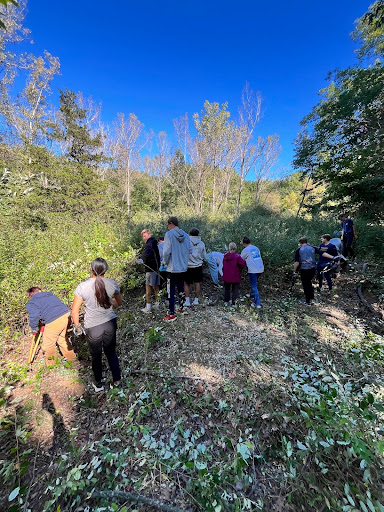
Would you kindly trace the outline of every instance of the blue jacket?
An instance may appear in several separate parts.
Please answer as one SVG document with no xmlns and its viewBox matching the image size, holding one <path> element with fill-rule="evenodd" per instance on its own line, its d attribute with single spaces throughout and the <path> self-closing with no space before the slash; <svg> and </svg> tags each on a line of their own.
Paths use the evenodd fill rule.
<svg viewBox="0 0 384 512">
<path fill-rule="evenodd" d="M 165 234 L 163 246 L 163 261 L 167 266 L 167 271 L 171 273 L 182 273 L 187 271 L 189 256 L 192 252 L 192 245 L 188 234 L 178 227 L 170 230 Z"/>
<path fill-rule="evenodd" d="M 66 314 L 69 314 L 69 309 L 62 301 L 51 292 L 39 292 L 32 296 L 26 305 L 29 316 L 29 322 L 32 332 L 36 333 L 39 328 L 39 320 L 44 324 L 48 324 Z"/>
</svg>

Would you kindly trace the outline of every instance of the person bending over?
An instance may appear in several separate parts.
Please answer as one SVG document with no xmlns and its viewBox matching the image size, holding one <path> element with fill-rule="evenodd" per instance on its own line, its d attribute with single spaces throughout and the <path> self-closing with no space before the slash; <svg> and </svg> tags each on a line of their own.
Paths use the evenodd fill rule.
<svg viewBox="0 0 384 512">
<path fill-rule="evenodd" d="M 27 290 L 26 294 L 29 298 L 26 308 L 29 315 L 29 324 L 34 336 L 39 331 L 39 321 L 45 325 L 42 341 L 42 349 L 45 355 L 45 362 L 47 367 L 55 364 L 57 355 L 57 344 L 62 354 L 68 361 L 72 361 L 76 360 L 76 356 L 70 344 L 66 339 L 66 335 L 69 317 L 69 309 L 63 302 L 50 291 L 44 293 L 38 286 L 33 286 Z"/>
</svg>

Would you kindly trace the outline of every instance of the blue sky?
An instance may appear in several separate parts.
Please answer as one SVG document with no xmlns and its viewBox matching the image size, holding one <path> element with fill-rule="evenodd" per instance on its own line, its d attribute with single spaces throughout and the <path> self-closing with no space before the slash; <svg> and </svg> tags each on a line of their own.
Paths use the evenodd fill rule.
<svg viewBox="0 0 384 512">
<path fill-rule="evenodd" d="M 187 112 L 191 115 L 202 109 L 205 100 L 229 103 L 229 109 L 235 118 L 244 84 L 248 80 L 253 90 L 262 92 L 264 117 L 259 126 L 260 136 L 278 132 L 283 147 L 280 162 L 287 170 L 291 169 L 293 142 L 299 130 L 299 122 L 318 101 L 317 91 L 326 85 L 325 78 L 330 70 L 355 64 L 354 44 L 349 37 L 356 19 L 366 12 L 371 2 L 352 0 L 292 1 L 276 1 L 245 0 L 236 2 L 225 0 L 147 2 L 86 0 L 71 2 L 44 0 L 29 0 L 25 25 L 31 29 L 35 54 L 47 50 L 61 60 L 61 74 L 52 85 L 57 88 L 68 88 L 91 96 L 103 104 L 103 121 L 111 122 L 119 112 L 136 114 L 148 130 L 173 132 L 173 120 Z"/>
</svg>

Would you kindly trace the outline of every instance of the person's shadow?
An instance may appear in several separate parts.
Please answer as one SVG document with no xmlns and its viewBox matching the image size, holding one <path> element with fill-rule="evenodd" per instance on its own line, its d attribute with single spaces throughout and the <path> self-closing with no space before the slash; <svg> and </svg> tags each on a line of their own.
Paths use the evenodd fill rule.
<svg viewBox="0 0 384 512">
<path fill-rule="evenodd" d="M 53 441 L 50 451 L 56 452 L 60 446 L 67 447 L 69 439 L 69 433 L 65 426 L 65 424 L 62 415 L 58 412 L 56 410 L 52 400 L 49 394 L 45 393 L 44 392 L 42 400 L 42 408 L 48 411 L 52 415 L 53 421 Z"/>
</svg>

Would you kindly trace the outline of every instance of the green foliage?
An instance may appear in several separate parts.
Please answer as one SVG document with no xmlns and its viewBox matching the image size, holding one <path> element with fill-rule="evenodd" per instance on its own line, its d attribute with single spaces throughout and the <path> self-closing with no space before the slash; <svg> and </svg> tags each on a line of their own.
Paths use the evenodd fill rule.
<svg viewBox="0 0 384 512">
<path fill-rule="evenodd" d="M 102 145 L 102 137 L 99 133 L 93 138 L 91 134 L 86 122 L 87 110 L 79 106 L 77 102 L 77 95 L 72 91 L 67 89 L 60 92 L 60 114 L 61 124 L 51 124 L 52 131 L 51 135 L 54 140 L 67 143 L 68 148 L 67 153 L 67 157 L 79 164 L 92 167 L 106 161 L 105 156 L 100 149 Z"/>
<path fill-rule="evenodd" d="M 383 160 L 384 135 L 382 128 L 383 123 L 384 81 L 384 65 L 378 61 L 373 65 L 366 68 L 357 66 L 333 72 L 330 83 L 322 92 L 320 101 L 310 114 L 303 119 L 302 124 L 304 128 L 297 139 L 294 166 L 312 177 L 315 184 L 321 183 L 327 185 L 322 204 L 324 209 L 336 208 L 349 211 L 354 210 L 363 212 L 372 219 L 377 220 L 384 217 L 384 183 Z M 362 38 L 364 42 L 361 52 L 373 51 L 381 55 L 383 47 L 384 21 L 384 3 L 380 1 L 375 3 L 359 21 L 355 34 Z"/>
<path fill-rule="evenodd" d="M 381 57 L 384 55 L 384 2 L 380 0 L 370 6 L 368 12 L 364 14 L 361 18 L 357 20 L 355 30 L 352 35 L 353 38 L 361 42 L 361 47 L 358 52 L 359 57 L 362 58 L 371 54 Z"/>
<path fill-rule="evenodd" d="M 288 480 L 291 490 L 288 495 L 294 507 L 309 506 L 315 510 L 326 501 L 327 511 L 354 511 L 360 504 L 361 510 L 369 509 L 379 511 L 382 495 L 382 476 L 379 468 L 383 465 L 384 444 L 376 433 L 376 427 L 380 422 L 384 409 L 378 399 L 378 389 L 373 385 L 359 385 L 359 381 L 349 381 L 347 375 L 340 374 L 330 360 L 326 365 L 314 364 L 310 366 L 298 364 L 285 357 L 286 368 L 281 374 L 286 383 L 289 396 L 289 412 L 284 415 L 285 422 L 290 420 L 292 435 L 290 439 L 284 436 L 282 440 L 282 456 L 286 466 L 284 475 Z"/>
<path fill-rule="evenodd" d="M 43 289 L 52 291 L 68 304 L 72 301 L 74 291 L 77 285 L 89 276 L 89 264 L 96 256 L 102 256 L 107 260 L 110 268 L 109 276 L 121 283 L 129 271 L 129 263 L 135 255 L 131 248 L 125 248 L 119 225 L 95 219 L 90 224 L 89 217 L 77 217 L 76 221 L 69 215 L 51 214 L 46 217 L 46 226 L 43 231 L 39 227 L 33 226 L 22 227 L 12 221 L 5 219 L 0 236 L 0 249 L 3 263 L 0 275 L 0 322 L 2 331 L 7 327 L 22 329 L 26 324 L 25 304 L 27 300 L 24 292 L 29 286 L 38 285 Z"/>
<path fill-rule="evenodd" d="M 378 63 L 374 66 L 365 70 L 357 67 L 335 72 L 332 83 L 322 92 L 322 99 L 312 112 L 302 123 L 306 130 L 298 137 L 294 165 L 312 176 L 315 183 L 324 183 L 328 186 L 322 204 L 329 208 L 328 200 L 335 201 L 334 208 L 350 210 L 360 210 L 374 220 L 384 217 L 383 133 L 381 127 L 384 119 L 383 114 L 384 66 Z"/>
</svg>

